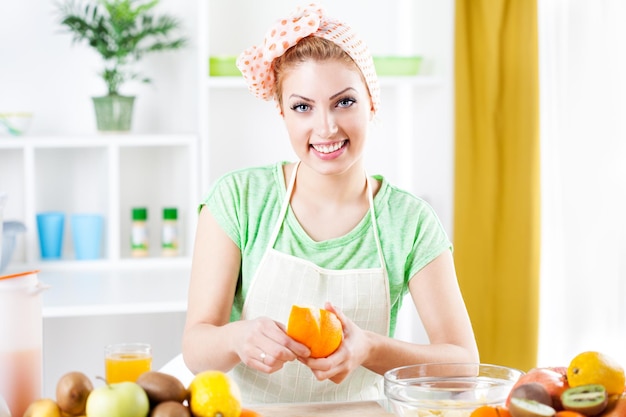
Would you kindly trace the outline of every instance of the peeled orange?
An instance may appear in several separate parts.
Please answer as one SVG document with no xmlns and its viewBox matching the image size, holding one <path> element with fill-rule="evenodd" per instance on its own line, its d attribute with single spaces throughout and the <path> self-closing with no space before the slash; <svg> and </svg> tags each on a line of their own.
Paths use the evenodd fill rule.
<svg viewBox="0 0 626 417">
<path fill-rule="evenodd" d="M 626 380 L 626 376 L 623 368 L 616 360 L 605 354 L 594 351 L 586 351 L 575 356 L 570 363 L 567 372 L 568 382 L 570 387 L 575 387 L 590 384 L 602 384 L 606 389 L 608 395 L 619 394 L 623 393 Z"/>
<path fill-rule="evenodd" d="M 342 342 L 343 334 L 341 322 L 333 312 L 324 309 L 309 307 L 304 307 L 293 305 L 289 317 L 287 327 L 287 334 L 292 338 L 308 347 L 311 351 L 311 357 L 316 358 L 324 358 L 335 352 Z"/>
</svg>

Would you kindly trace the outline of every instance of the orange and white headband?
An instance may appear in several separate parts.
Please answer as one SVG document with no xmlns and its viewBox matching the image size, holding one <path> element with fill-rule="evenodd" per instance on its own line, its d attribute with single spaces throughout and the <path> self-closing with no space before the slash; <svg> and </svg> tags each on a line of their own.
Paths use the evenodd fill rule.
<svg viewBox="0 0 626 417">
<path fill-rule="evenodd" d="M 275 87 L 275 80 L 272 64 L 275 59 L 283 55 L 285 51 L 296 44 L 303 38 L 311 35 L 329 40 L 341 47 L 354 61 L 364 76 L 372 101 L 374 112 L 378 111 L 380 104 L 380 88 L 372 57 L 367 46 L 347 24 L 326 16 L 322 7 L 312 2 L 307 6 L 298 8 L 288 17 L 277 21 L 268 31 L 262 45 L 255 45 L 241 53 L 237 60 L 237 66 L 242 73 L 250 91 L 257 97 L 266 100 L 274 99 Z"/>
</svg>

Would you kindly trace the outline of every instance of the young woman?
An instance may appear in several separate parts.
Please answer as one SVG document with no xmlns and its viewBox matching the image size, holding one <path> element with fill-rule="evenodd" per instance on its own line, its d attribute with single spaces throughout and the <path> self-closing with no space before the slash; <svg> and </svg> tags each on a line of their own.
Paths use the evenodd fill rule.
<svg viewBox="0 0 626 417">
<path fill-rule="evenodd" d="M 328 17 L 318 5 L 300 8 L 271 28 L 262 44 L 243 52 L 237 63 L 252 92 L 258 97 L 276 101 L 298 161 L 245 169 L 229 173 L 215 183 L 201 206 L 197 228 L 183 348 L 184 361 L 193 372 L 214 369 L 229 371 L 241 387 L 244 403 L 275 402 L 342 401 L 382 398 L 381 383 L 383 372 L 401 365 L 434 362 L 479 362 L 472 327 L 457 283 L 450 242 L 433 210 L 424 201 L 388 183 L 383 176 L 366 176 L 363 159 L 370 123 L 379 107 L 379 87 L 372 60 L 367 47 L 346 24 Z M 338 350 L 326 358 L 311 359 L 309 349 L 287 336 L 285 326 L 292 304 L 324 306 L 338 315 L 343 327 L 343 340 Z M 393 339 L 397 314 L 405 294 L 409 291 L 429 337 L 430 344 L 420 345 Z"/>
</svg>

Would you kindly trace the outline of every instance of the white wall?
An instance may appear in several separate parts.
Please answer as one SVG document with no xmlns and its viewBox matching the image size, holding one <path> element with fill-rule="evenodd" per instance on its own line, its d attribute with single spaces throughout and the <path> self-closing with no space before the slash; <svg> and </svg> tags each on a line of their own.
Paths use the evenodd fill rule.
<svg viewBox="0 0 626 417">
<path fill-rule="evenodd" d="M 70 35 L 60 25 L 55 0 L 27 0 L 14 2 L 4 2 L 0 14 L 0 112 L 13 111 L 33 111 L 35 115 L 29 134 L 83 134 L 96 132 L 95 119 L 91 97 L 106 94 L 106 87 L 98 74 L 101 70 L 101 59 L 86 43 L 72 44 Z M 187 133 L 196 131 L 196 55 L 194 51 L 196 27 L 196 2 L 191 0 L 181 1 L 163 0 L 156 8 L 157 13 L 170 13 L 182 19 L 184 32 L 190 36 L 190 46 L 183 50 L 148 55 L 141 64 L 142 73 L 154 80 L 151 85 L 132 83 L 122 90 L 123 94 L 137 95 L 133 131 L 138 133 L 167 132 Z"/>
</svg>

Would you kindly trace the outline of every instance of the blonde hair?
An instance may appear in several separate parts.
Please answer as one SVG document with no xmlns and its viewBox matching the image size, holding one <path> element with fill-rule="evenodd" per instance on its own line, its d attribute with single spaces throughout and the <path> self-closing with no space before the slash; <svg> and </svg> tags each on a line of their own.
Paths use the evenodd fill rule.
<svg viewBox="0 0 626 417">
<path fill-rule="evenodd" d="M 354 69 L 358 70 L 364 83 L 367 85 L 366 81 L 360 69 L 348 53 L 338 45 L 327 39 L 315 36 L 309 36 L 302 39 L 280 56 L 275 59 L 272 64 L 272 68 L 275 79 L 275 99 L 282 111 L 282 84 L 287 72 L 304 62 L 311 60 L 316 61 L 338 61 L 354 67 Z"/>
</svg>

